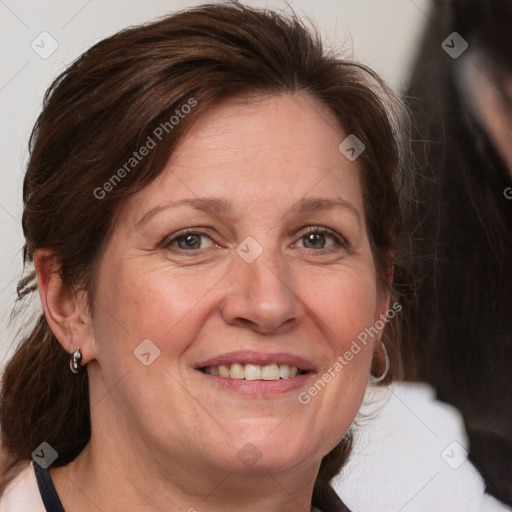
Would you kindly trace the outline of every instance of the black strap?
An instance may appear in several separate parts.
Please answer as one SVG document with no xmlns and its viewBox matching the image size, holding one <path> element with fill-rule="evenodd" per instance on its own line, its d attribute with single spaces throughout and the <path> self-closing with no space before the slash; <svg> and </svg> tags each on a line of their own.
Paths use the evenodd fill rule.
<svg viewBox="0 0 512 512">
<path fill-rule="evenodd" d="M 32 463 L 40 493 L 43 503 L 47 512 L 65 512 L 59 497 L 51 479 L 48 469 L 44 469 L 37 463 L 33 461 Z"/>
</svg>

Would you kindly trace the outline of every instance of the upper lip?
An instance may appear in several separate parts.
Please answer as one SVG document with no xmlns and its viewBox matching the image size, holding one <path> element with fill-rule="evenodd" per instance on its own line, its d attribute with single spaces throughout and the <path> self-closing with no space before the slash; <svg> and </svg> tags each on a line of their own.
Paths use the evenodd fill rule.
<svg viewBox="0 0 512 512">
<path fill-rule="evenodd" d="M 294 366 L 301 370 L 308 371 L 313 371 L 314 367 L 312 363 L 300 356 L 289 353 L 280 352 L 278 353 L 268 353 L 253 351 L 236 351 L 224 354 L 196 363 L 195 368 L 202 368 L 210 366 L 229 365 L 237 363 L 246 364 L 254 364 L 263 366 L 267 365 L 274 364 Z"/>
</svg>

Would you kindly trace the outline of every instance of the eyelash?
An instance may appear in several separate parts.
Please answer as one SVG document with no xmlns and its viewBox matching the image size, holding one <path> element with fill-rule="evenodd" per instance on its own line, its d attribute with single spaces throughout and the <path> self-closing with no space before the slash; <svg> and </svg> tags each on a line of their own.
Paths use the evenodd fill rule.
<svg viewBox="0 0 512 512">
<path fill-rule="evenodd" d="M 310 248 L 304 248 L 310 251 L 328 253 L 335 252 L 341 249 L 345 250 L 349 250 L 349 244 L 342 236 L 327 228 L 319 226 L 311 226 L 302 231 L 298 239 L 301 239 L 311 234 L 322 234 L 331 236 L 334 239 L 336 246 L 329 248 L 322 248 L 318 249 Z M 192 249 L 188 250 L 179 248 L 170 248 L 172 243 L 191 234 L 201 236 L 205 236 L 211 239 L 209 235 L 195 228 L 187 228 L 163 239 L 160 245 L 161 248 L 171 250 L 175 250 L 182 253 L 190 252 L 195 253 L 207 249 Z"/>
</svg>

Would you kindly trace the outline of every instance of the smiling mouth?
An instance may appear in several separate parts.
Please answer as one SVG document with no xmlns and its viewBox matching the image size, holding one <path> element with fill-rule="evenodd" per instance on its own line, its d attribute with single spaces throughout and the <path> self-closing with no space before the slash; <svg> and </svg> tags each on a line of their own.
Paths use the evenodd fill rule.
<svg viewBox="0 0 512 512">
<path fill-rule="evenodd" d="M 281 379 L 291 379 L 307 373 L 309 371 L 285 364 L 273 364 L 263 365 L 235 363 L 230 365 L 206 366 L 198 369 L 202 372 L 212 376 L 230 379 L 244 380 L 277 381 Z"/>
</svg>

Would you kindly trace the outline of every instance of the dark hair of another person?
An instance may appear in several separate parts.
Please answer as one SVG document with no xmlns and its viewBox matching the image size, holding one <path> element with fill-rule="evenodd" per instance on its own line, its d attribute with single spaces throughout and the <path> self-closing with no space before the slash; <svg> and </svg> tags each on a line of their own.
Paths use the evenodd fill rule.
<svg viewBox="0 0 512 512">
<path fill-rule="evenodd" d="M 412 149 L 420 171 L 415 180 L 418 207 L 413 214 L 415 230 L 411 234 L 414 265 L 410 273 L 420 277 L 416 286 L 417 300 L 409 321 L 411 355 L 407 357 L 406 378 L 425 380 L 435 386 L 439 398 L 456 406 L 462 413 L 469 438 L 469 457 L 485 478 L 487 492 L 512 506 L 512 276 L 510 260 L 512 252 L 512 201 L 504 197 L 504 191 L 512 185 L 511 176 L 495 145 L 465 102 L 455 70 L 466 55 L 454 59 L 443 50 L 441 43 L 454 31 L 469 43 L 468 52 L 477 49 L 483 52 L 485 59 L 481 69 L 496 85 L 512 79 L 512 2 L 500 0 L 458 0 L 435 3 L 407 93 L 407 102 L 412 115 Z M 511 100 L 502 86 L 503 110 L 510 110 Z"/>
<path fill-rule="evenodd" d="M 26 239 L 24 263 L 31 264 L 36 248 L 51 248 L 60 259 L 62 280 L 71 288 L 87 290 L 90 312 L 94 312 L 95 272 L 122 202 L 156 178 L 165 168 L 174 149 L 202 113 L 228 99 L 253 94 L 302 93 L 333 113 L 346 134 L 355 134 L 367 147 L 358 159 L 366 219 L 379 285 L 396 295 L 387 282 L 388 267 L 399 246 L 402 221 L 397 188 L 402 181 L 400 144 L 396 132 L 400 106 L 393 94 L 373 71 L 355 62 L 340 59 L 325 51 L 317 31 L 307 29 L 295 15 L 283 15 L 230 3 L 209 5 L 177 13 L 148 24 L 124 30 L 90 48 L 56 79 L 44 97 L 44 106 L 30 139 L 30 158 L 24 182 L 23 228 Z M 60 454 L 54 465 L 66 465 L 85 447 L 91 435 L 87 370 L 73 376 L 69 370 L 69 356 L 58 342 L 42 313 L 32 331 L 24 338 L 6 368 L 2 379 L 0 418 L 3 448 L 10 458 L 7 467 L 12 469 L 20 460 L 30 459 L 32 451 L 44 440 Z M 325 510 L 336 510 L 339 502 L 329 482 L 339 472 L 350 451 L 350 432 L 323 460 L 314 487 L 314 503 Z M 154 149 L 99 200 L 94 194 L 147 140 L 162 123 L 167 123 L 177 109 L 189 112 L 164 133 Z M 396 368 L 399 355 L 397 317 L 386 326 L 383 338 Z M 17 288 L 20 298 L 36 290 L 34 272 L 28 272 Z"/>
</svg>

